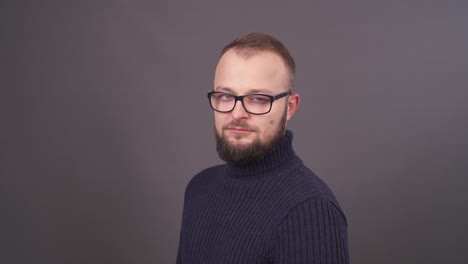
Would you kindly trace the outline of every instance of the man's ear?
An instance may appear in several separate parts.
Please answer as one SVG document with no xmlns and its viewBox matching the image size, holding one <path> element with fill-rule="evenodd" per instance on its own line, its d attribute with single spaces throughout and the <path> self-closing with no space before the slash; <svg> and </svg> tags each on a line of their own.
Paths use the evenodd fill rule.
<svg viewBox="0 0 468 264">
<path fill-rule="evenodd" d="M 297 110 L 300 103 L 300 95 L 297 93 L 293 93 L 295 94 L 290 95 L 288 99 L 287 111 L 287 115 L 286 120 L 289 121 L 295 113 Z"/>
</svg>

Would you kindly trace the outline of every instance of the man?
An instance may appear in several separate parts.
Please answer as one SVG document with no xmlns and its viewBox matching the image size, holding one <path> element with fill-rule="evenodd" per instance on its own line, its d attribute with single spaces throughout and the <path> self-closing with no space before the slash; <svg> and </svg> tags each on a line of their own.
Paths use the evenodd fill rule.
<svg viewBox="0 0 468 264">
<path fill-rule="evenodd" d="M 216 142 L 219 155 L 226 163 L 206 169 L 195 176 L 188 185 L 186 190 L 177 263 L 348 263 L 347 224 L 343 212 L 329 187 L 304 165 L 292 148 L 293 133 L 285 129 L 287 124 L 295 113 L 300 101 L 300 96 L 293 92 L 295 69 L 295 62 L 286 47 L 277 39 L 261 33 L 250 33 L 235 40 L 223 49 L 216 68 L 213 91 L 208 93 L 209 103 L 214 112 Z"/>
</svg>

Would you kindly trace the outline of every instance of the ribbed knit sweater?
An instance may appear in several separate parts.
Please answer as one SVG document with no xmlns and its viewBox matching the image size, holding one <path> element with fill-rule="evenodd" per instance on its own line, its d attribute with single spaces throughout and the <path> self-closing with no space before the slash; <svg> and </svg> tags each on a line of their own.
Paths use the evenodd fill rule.
<svg viewBox="0 0 468 264">
<path fill-rule="evenodd" d="M 216 264 L 237 263 L 348 263 L 347 228 L 346 219 L 330 188 L 310 170 L 303 163 L 293 150 L 292 143 L 293 135 L 291 131 L 287 131 L 284 137 L 263 160 L 240 166 L 228 164 L 211 167 L 194 176 L 186 188 L 177 263 Z"/>
</svg>

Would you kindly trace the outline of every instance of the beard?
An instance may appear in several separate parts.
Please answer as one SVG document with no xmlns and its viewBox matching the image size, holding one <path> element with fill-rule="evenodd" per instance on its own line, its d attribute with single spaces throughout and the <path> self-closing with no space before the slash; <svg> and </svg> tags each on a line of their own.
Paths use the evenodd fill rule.
<svg viewBox="0 0 468 264">
<path fill-rule="evenodd" d="M 271 138 L 265 142 L 261 142 L 259 135 L 250 143 L 246 145 L 239 145 L 237 146 L 229 141 L 229 140 L 223 132 L 220 133 L 215 129 L 215 135 L 217 146 L 217 151 L 220 158 L 226 162 L 236 165 L 241 165 L 257 161 L 263 159 L 283 137 L 285 132 L 287 107 L 286 107 L 282 117 Z M 249 127 L 244 123 L 240 121 L 235 121 L 222 127 L 222 132 L 228 127 L 231 126 L 253 129 L 254 133 L 259 130 L 255 127 L 253 128 Z M 240 139 L 242 136 L 236 136 L 236 139 Z"/>
</svg>

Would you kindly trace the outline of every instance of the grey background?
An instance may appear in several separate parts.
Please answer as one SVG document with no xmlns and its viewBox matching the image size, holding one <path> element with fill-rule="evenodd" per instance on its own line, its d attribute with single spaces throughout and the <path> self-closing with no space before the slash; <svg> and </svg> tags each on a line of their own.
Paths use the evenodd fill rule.
<svg viewBox="0 0 468 264">
<path fill-rule="evenodd" d="M 348 217 L 350 254 L 353 263 L 467 263 L 467 233 L 468 115 L 468 52 L 468 1 L 290 1 L 129 1 L 2 1 L 0 5 L 1 51 L 0 137 L 1 213 L 0 221 L 1 263 L 175 263 L 185 185 L 193 175 L 208 166 L 220 163 L 214 148 L 212 117 L 205 94 L 212 86 L 213 72 L 219 50 L 232 39 L 250 31 L 261 31 L 276 36 L 289 47 L 297 63 L 297 90 L 302 96 L 302 104 L 289 126 L 295 133 L 294 147 L 305 162 L 332 187 Z"/>
</svg>

